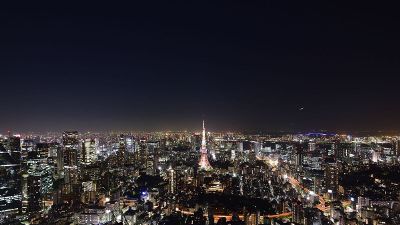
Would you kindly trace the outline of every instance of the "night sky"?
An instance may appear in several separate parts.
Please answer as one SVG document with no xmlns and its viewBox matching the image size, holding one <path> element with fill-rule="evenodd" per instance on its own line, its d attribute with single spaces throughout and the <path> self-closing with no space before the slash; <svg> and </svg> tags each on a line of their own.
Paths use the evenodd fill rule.
<svg viewBox="0 0 400 225">
<path fill-rule="evenodd" d="M 339 131 L 400 131 L 400 26 L 397 6 L 378 1 L 345 1 L 341 3 L 298 1 L 291 2 L 275 1 L 217 1 L 180 1 L 143 1 L 139 4 L 121 4 L 116 1 L 82 3 L 48 3 L 39 5 L 37 1 L 30 1 L 30 5 L 22 3 L 0 7 L 0 106 L 0 131 L 60 131 L 69 129 L 98 131 L 109 130 L 142 130 L 177 129 L 200 130 L 203 118 L 211 130 L 262 131 L 285 131 L 296 132 L 320 130 Z"/>
</svg>

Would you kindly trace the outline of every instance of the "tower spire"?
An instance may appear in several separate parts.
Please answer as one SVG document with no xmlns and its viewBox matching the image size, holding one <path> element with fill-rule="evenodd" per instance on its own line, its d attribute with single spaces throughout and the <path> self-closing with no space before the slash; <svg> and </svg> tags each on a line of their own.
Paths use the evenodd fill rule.
<svg viewBox="0 0 400 225">
<path fill-rule="evenodd" d="M 202 144 L 201 148 L 204 149 L 206 149 L 206 138 L 205 127 L 205 123 L 203 119 L 203 123 L 202 138 Z"/>
<path fill-rule="evenodd" d="M 200 152 L 201 154 L 199 164 L 200 168 L 204 170 L 210 170 L 211 168 L 211 166 L 208 160 L 207 149 L 206 140 L 205 123 L 203 119 L 203 124 L 202 139 Z"/>
</svg>

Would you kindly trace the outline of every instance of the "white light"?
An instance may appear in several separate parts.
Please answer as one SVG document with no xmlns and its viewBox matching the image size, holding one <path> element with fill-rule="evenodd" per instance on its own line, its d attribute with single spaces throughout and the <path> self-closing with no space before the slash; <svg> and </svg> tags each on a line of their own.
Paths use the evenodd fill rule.
<svg viewBox="0 0 400 225">
<path fill-rule="evenodd" d="M 333 191 L 329 189 L 328 192 L 328 193 L 332 194 L 333 192 Z"/>
<path fill-rule="evenodd" d="M 352 196 L 350 199 L 351 201 L 355 201 L 355 200 Z"/>
<path fill-rule="evenodd" d="M 105 199 L 105 202 L 109 202 L 110 200 L 109 196 L 108 198 L 107 196 Z"/>
</svg>

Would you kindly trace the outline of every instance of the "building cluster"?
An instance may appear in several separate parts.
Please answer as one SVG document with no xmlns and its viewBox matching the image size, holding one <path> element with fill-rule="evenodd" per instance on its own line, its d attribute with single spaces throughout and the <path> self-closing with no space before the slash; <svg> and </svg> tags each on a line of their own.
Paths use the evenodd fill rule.
<svg viewBox="0 0 400 225">
<path fill-rule="evenodd" d="M 400 138 L 392 136 L 353 137 L 348 135 L 313 133 L 306 134 L 252 135 L 229 133 L 206 132 L 203 121 L 203 132 L 165 132 L 79 133 L 75 131 L 66 131 L 61 134 L 51 133 L 37 135 L 29 134 L 14 135 L 10 133 L 0 137 L 0 224 L 116 224 L 137 225 L 141 224 L 156 225 L 214 225 L 304 224 L 308 225 L 339 224 L 400 224 Z"/>
</svg>

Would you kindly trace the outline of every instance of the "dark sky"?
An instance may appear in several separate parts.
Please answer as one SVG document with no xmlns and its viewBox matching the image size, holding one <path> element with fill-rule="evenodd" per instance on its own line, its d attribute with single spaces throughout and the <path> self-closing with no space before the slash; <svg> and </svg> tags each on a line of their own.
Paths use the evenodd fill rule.
<svg viewBox="0 0 400 225">
<path fill-rule="evenodd" d="M 0 7 L 0 88 L 1 92 L 0 131 L 59 131 L 67 129 L 89 130 L 200 129 L 202 118 L 206 119 L 209 128 L 215 130 L 280 131 L 307 131 L 324 129 L 332 131 L 400 130 L 399 74 L 400 70 L 400 36 L 398 7 L 384 2 L 348 1 L 341 3 L 298 1 L 291 2 L 275 1 L 209 1 L 159 1 L 143 1 L 139 4 L 121 4 L 114 1 L 71 4 L 65 3 L 41 4 L 30 1 L 31 6 L 22 3 Z"/>
</svg>

